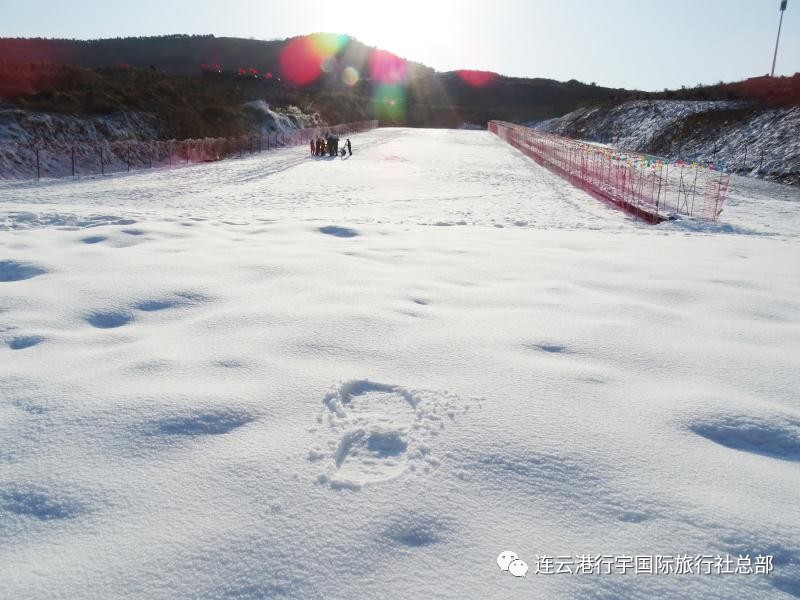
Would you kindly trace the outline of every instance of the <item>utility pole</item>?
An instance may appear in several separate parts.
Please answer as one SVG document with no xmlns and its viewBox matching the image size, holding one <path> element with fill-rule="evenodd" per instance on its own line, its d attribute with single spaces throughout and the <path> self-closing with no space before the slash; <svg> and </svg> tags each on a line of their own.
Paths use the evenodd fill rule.
<svg viewBox="0 0 800 600">
<path fill-rule="evenodd" d="M 774 53 L 771 73 L 771 77 L 774 77 L 778 47 L 779 42 L 783 16 L 787 6 L 787 0 L 781 0 L 780 9 L 780 18 L 778 31 Z"/>
</svg>

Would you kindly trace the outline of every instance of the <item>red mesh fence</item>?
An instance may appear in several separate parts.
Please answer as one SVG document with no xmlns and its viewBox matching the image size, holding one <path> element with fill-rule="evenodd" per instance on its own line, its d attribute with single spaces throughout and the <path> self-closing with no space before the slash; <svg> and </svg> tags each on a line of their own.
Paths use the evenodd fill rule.
<svg viewBox="0 0 800 600">
<path fill-rule="evenodd" d="M 101 175 L 157 167 L 177 166 L 183 164 L 218 161 L 227 158 L 234 158 L 284 147 L 309 144 L 310 140 L 330 134 L 345 136 L 377 128 L 378 120 L 367 121 L 279 132 L 223 138 L 146 141 L 104 141 L 66 143 L 54 141 L 27 143 L 0 143 L 0 178 L 17 179 L 52 178 L 89 175 Z"/>
<path fill-rule="evenodd" d="M 727 193 L 729 175 L 710 165 L 678 160 L 674 162 L 658 157 L 622 151 L 541 132 L 523 126 L 493 120 L 489 124 L 490 131 L 534 160 L 594 196 L 654 224 L 677 214 L 714 221 L 718 218 Z"/>
</svg>

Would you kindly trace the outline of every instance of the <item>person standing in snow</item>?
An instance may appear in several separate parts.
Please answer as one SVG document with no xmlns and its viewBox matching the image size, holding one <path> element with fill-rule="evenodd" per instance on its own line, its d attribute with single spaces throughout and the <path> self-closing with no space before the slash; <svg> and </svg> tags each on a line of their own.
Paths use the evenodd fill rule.
<svg viewBox="0 0 800 600">
<path fill-rule="evenodd" d="M 310 151 L 312 156 L 315 155 L 315 144 L 313 138 L 310 142 Z"/>
<path fill-rule="evenodd" d="M 351 142 L 349 138 L 346 139 L 345 148 L 347 149 L 349 157 L 350 156 L 352 156 Z"/>
</svg>

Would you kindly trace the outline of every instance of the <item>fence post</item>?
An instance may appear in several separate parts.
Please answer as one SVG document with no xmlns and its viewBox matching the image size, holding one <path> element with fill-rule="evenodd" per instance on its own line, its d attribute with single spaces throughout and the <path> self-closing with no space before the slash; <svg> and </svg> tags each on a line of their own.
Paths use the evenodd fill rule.
<svg viewBox="0 0 800 600">
<path fill-rule="evenodd" d="M 148 162 L 147 167 L 152 169 L 160 160 L 160 145 L 166 150 L 169 167 L 173 167 L 173 142 L 177 145 L 178 151 L 176 164 L 180 164 L 180 150 L 185 151 L 184 163 L 188 165 L 191 161 L 192 144 L 200 144 L 199 150 L 194 150 L 202 157 L 206 156 L 205 144 L 209 143 L 209 139 L 202 140 L 187 140 L 128 142 L 125 149 L 126 170 L 130 173 L 136 159 L 132 146 L 137 143 L 137 152 L 144 144 L 148 153 Z M 293 146 L 315 140 L 320 131 L 309 128 L 302 128 L 288 132 L 275 131 L 275 138 L 273 143 L 271 131 L 266 133 L 267 150 Z M 239 147 L 239 157 L 243 158 L 245 140 L 249 143 L 249 154 L 264 152 L 264 131 L 260 131 L 256 142 L 253 134 L 216 140 L 216 143 L 223 143 L 226 150 L 225 156 L 235 156 L 237 140 Z M 377 122 L 371 121 L 348 125 L 334 126 L 330 130 L 337 133 L 342 137 L 355 132 L 365 131 L 377 126 Z M 71 174 L 73 179 L 77 178 L 77 148 L 74 144 L 69 146 L 69 153 L 71 164 Z M 30 143 L 35 155 L 36 178 L 40 181 L 42 173 L 41 149 Z M 106 154 L 102 143 L 97 143 L 95 148 L 99 155 L 101 175 L 105 175 Z M 111 154 L 109 161 L 113 168 L 113 159 L 120 159 L 121 150 L 113 149 L 110 144 Z M 763 150 L 759 162 L 759 171 L 763 164 Z M 581 163 L 581 172 L 585 175 L 586 164 Z M 91 155 L 91 146 L 87 146 L 87 149 Z M 91 174 L 91 164 L 87 173 Z"/>
<path fill-rule="evenodd" d="M 760 175 L 762 171 L 764 152 L 762 148 L 759 164 L 758 173 Z"/>
<path fill-rule="evenodd" d="M 744 159 L 742 169 L 746 171 L 746 166 L 748 147 L 749 143 L 745 143 L 745 148 Z"/>
</svg>

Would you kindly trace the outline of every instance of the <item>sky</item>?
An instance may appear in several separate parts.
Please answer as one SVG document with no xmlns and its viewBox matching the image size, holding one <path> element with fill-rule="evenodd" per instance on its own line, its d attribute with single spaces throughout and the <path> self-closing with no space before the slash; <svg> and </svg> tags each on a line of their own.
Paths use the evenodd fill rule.
<svg viewBox="0 0 800 600">
<path fill-rule="evenodd" d="M 770 72 L 779 18 L 779 0 L 491 0 L 436 1 L 296 0 L 271 1 L 141 0 L 123 3 L 105 0 L 0 0 L 0 37 L 62 37 L 83 39 L 180 33 L 276 39 L 317 32 L 343 33 L 441 71 L 464 69 L 488 70 L 511 76 L 542 77 L 563 80 L 575 79 L 600 85 L 651 90 L 738 80 Z M 776 75 L 800 72 L 800 0 L 789 0 L 783 23 Z"/>
</svg>

